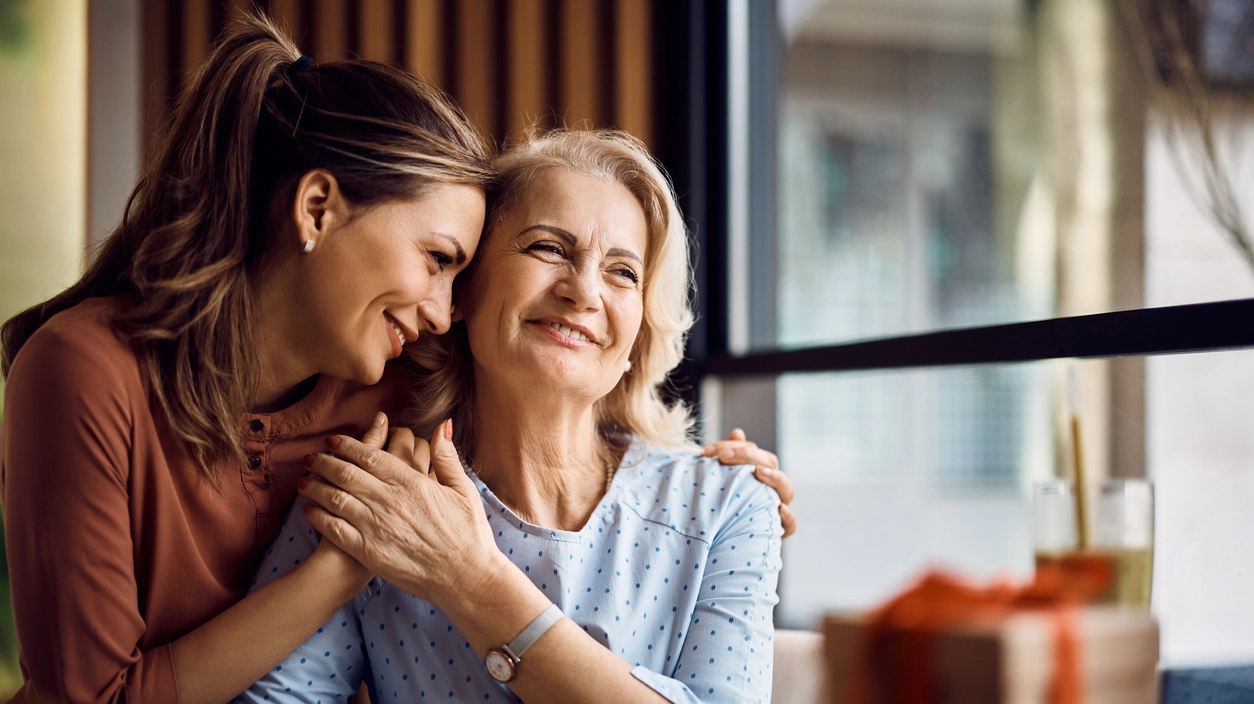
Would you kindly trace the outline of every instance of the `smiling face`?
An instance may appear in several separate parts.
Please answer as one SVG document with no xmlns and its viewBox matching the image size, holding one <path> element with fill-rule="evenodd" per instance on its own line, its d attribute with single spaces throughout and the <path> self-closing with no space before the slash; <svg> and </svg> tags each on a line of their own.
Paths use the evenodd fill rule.
<svg viewBox="0 0 1254 704">
<path fill-rule="evenodd" d="M 421 333 L 445 333 L 449 326 L 453 280 L 475 253 L 484 219 L 485 199 L 478 187 L 442 184 L 427 189 L 420 197 L 386 203 L 352 214 L 335 207 L 332 197 L 315 230 L 301 227 L 301 238 L 316 237 L 312 252 L 297 255 L 298 275 L 295 287 L 297 319 L 286 326 L 289 339 L 314 370 L 371 385 L 381 379 L 385 363 L 401 354 L 402 343 L 414 341 Z"/>
<path fill-rule="evenodd" d="M 641 325 L 648 227 L 640 204 L 624 185 L 584 174 L 554 170 L 541 175 L 496 225 L 470 277 L 461 290 L 467 332 L 476 367 L 503 383 L 595 401 L 609 393 L 621 378 Z"/>
</svg>

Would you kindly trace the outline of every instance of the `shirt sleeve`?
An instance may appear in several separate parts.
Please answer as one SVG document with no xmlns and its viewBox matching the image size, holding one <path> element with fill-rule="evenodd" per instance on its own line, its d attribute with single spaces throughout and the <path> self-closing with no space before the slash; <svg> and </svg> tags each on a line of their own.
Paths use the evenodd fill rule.
<svg viewBox="0 0 1254 704">
<path fill-rule="evenodd" d="M 294 652 L 246 691 L 233 700 L 233 704 L 248 704 L 277 701 L 307 704 L 319 704 L 344 700 L 356 691 L 370 670 L 360 620 L 366 605 L 381 585 L 376 577 L 367 588 L 339 610 Z M 309 500 L 300 496 L 290 510 L 279 535 L 264 557 L 251 588 L 253 592 L 289 572 L 316 549 L 320 536 L 307 521 L 302 507 Z"/>
<path fill-rule="evenodd" d="M 128 485 L 135 406 L 147 407 L 147 400 L 133 398 L 135 365 L 127 350 L 73 331 L 40 330 L 27 341 L 8 374 L 0 455 L 4 476 L 4 522 L 16 626 L 27 682 L 14 701 L 48 700 L 75 704 L 103 702 L 176 702 L 178 697 L 174 666 L 169 644 L 142 653 L 138 646 L 145 629 L 135 574 Z"/>
<path fill-rule="evenodd" d="M 773 608 L 778 602 L 777 589 L 782 531 L 777 494 L 748 475 L 748 481 L 738 484 L 726 509 L 727 518 L 712 541 L 701 582 L 700 593 L 672 678 L 638 666 L 633 669 L 633 675 L 660 695 L 677 704 L 694 704 L 706 702 L 769 702 L 771 698 L 773 655 Z"/>
</svg>

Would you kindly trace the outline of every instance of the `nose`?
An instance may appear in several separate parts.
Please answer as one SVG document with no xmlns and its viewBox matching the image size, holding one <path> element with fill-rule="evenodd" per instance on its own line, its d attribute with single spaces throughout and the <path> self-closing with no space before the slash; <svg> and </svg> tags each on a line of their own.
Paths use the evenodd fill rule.
<svg viewBox="0 0 1254 704">
<path fill-rule="evenodd" d="M 557 294 L 572 304 L 577 310 L 597 311 L 602 305 L 602 282 L 599 269 L 596 264 L 585 259 L 576 266 L 568 269 L 567 274 L 560 279 L 555 289 Z"/>
<path fill-rule="evenodd" d="M 434 334 L 445 334 L 451 326 L 452 284 L 450 280 L 447 284 L 436 286 L 427 297 L 421 300 L 418 305 L 418 315 L 420 324 L 424 325 L 428 331 Z"/>
</svg>

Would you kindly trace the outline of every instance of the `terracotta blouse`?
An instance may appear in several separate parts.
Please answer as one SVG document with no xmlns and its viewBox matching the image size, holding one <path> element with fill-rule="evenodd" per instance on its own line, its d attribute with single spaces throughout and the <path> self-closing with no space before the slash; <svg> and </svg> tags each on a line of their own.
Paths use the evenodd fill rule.
<svg viewBox="0 0 1254 704">
<path fill-rule="evenodd" d="M 243 416 L 238 424 L 249 454 L 247 465 L 220 466 L 221 489 L 215 489 L 171 439 L 149 405 L 146 379 L 133 352 L 111 324 L 119 303 L 114 299 L 92 299 L 55 316 L 34 334 L 17 355 L 7 380 L 0 437 L 0 491 L 24 686 L 15 701 L 34 701 L 33 693 L 56 702 L 178 702 L 170 643 L 226 609 L 245 595 L 262 553 L 278 533 L 281 516 L 295 499 L 295 482 L 305 471 L 300 458 L 323 447 L 323 436 L 337 433 L 361 435 L 379 409 L 395 417 L 400 395 L 394 378 L 371 387 L 323 376 L 306 398 L 278 413 Z"/>
</svg>

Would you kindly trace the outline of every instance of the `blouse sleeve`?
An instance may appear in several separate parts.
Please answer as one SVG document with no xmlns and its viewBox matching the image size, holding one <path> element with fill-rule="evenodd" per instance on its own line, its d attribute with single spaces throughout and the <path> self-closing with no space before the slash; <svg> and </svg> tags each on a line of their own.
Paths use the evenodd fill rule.
<svg viewBox="0 0 1254 704">
<path fill-rule="evenodd" d="M 144 652 L 137 645 L 146 629 L 135 576 L 128 485 L 135 406 L 148 400 L 133 398 L 135 367 L 124 364 L 126 353 L 112 340 L 99 340 L 65 331 L 41 330 L 31 337 L 16 358 L 7 380 L 0 462 L 3 468 L 5 537 L 11 571 L 13 608 L 27 682 L 14 701 L 105 702 L 175 702 L 178 698 L 173 661 L 169 644 Z"/>
<path fill-rule="evenodd" d="M 359 615 L 380 586 L 376 577 L 367 588 L 339 610 L 292 654 L 246 691 L 233 700 L 233 704 L 247 704 L 276 701 L 311 704 L 344 700 L 356 691 L 369 670 Z M 255 591 L 289 572 L 312 553 L 318 544 L 319 536 L 306 519 L 302 506 L 309 500 L 301 496 L 292 507 L 278 537 L 265 555 L 250 590 Z"/>
<path fill-rule="evenodd" d="M 781 563 L 780 554 L 782 527 L 778 511 L 779 501 L 773 490 L 757 483 L 749 474 L 749 481 L 739 486 L 726 510 L 729 518 L 715 535 L 709 549 L 695 610 L 683 641 L 682 653 L 671 678 L 639 666 L 632 670 L 633 675 L 669 701 L 684 704 L 707 702 L 769 702 L 771 698 L 773 653 L 773 607 L 779 602 L 776 590 Z"/>
</svg>

